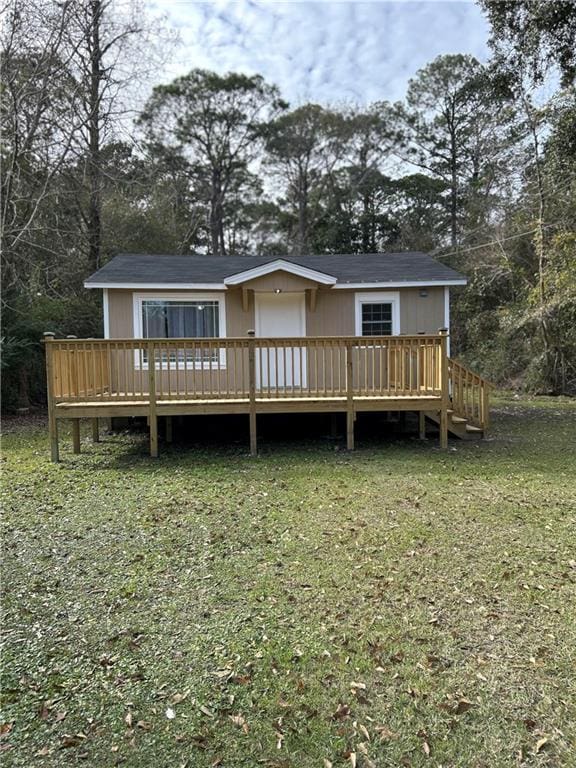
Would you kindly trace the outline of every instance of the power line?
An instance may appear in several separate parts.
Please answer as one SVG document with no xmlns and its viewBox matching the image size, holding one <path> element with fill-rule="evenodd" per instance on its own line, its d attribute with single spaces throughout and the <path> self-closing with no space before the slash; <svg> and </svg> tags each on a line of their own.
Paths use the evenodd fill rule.
<svg viewBox="0 0 576 768">
<path fill-rule="evenodd" d="M 500 245 L 501 243 L 527 236 L 527 235 L 534 234 L 541 228 L 536 227 L 533 229 L 497 240 L 489 241 L 484 243 L 443 254 L 438 251 L 434 252 L 434 255 L 438 255 L 443 258 L 447 258 L 454 255 L 460 255 L 487 247 L 493 245 Z M 554 223 L 546 224 L 541 227 L 544 229 L 557 226 L 563 222 L 556 222 Z"/>
</svg>

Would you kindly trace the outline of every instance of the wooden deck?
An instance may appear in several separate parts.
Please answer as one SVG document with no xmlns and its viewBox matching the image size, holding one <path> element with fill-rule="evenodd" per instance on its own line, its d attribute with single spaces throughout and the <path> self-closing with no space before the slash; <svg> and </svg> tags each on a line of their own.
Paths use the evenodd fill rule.
<svg viewBox="0 0 576 768">
<path fill-rule="evenodd" d="M 247 414 L 252 455 L 257 453 L 257 414 L 309 412 L 347 413 L 347 448 L 354 449 L 354 424 L 356 413 L 366 411 L 418 411 L 422 435 L 427 417 L 440 425 L 440 446 L 446 447 L 449 430 L 463 437 L 473 432 L 482 433 L 487 428 L 489 383 L 447 356 L 447 334 L 442 331 L 437 335 L 382 337 L 319 337 L 264 339 L 251 336 L 232 339 L 55 339 L 52 334 L 45 334 L 51 452 L 53 461 L 59 461 L 58 420 L 72 418 L 74 451 L 80 451 L 79 419 L 92 418 L 94 439 L 99 439 L 98 419 L 102 417 L 147 417 L 150 427 L 150 455 L 158 456 L 158 419 L 184 415 L 217 414 Z"/>
</svg>

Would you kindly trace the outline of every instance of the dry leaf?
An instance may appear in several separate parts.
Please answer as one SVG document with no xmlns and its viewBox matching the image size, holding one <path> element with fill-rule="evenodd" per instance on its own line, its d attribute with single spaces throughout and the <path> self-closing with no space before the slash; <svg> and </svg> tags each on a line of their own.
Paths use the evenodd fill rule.
<svg viewBox="0 0 576 768">
<path fill-rule="evenodd" d="M 549 745 L 549 740 L 547 737 L 543 737 L 536 742 L 535 751 L 537 753 L 539 753 L 548 743 Z"/>
<path fill-rule="evenodd" d="M 171 708 L 170 707 L 166 709 L 165 714 L 167 719 L 171 720 L 175 719 L 176 715 L 175 711 Z"/>
<path fill-rule="evenodd" d="M 463 698 L 458 701 L 455 711 L 455 713 L 458 715 L 462 714 L 466 712 L 470 709 L 475 706 L 474 703 L 464 698 Z"/>
<path fill-rule="evenodd" d="M 136 727 L 141 729 L 147 731 L 151 730 L 152 726 L 150 722 L 141 720 L 140 720 L 136 723 Z"/>
<path fill-rule="evenodd" d="M 427 757 L 429 757 L 431 751 L 428 742 L 424 741 L 422 746 L 423 748 L 423 750 Z"/>
<path fill-rule="evenodd" d="M 7 721 L 6 723 L 4 723 L 0 724 L 0 738 L 4 737 L 10 733 L 13 727 L 13 722 L 8 723 Z"/>
<path fill-rule="evenodd" d="M 345 704 L 339 703 L 337 709 L 333 715 L 332 714 L 332 719 L 337 720 L 342 720 L 350 715 L 350 707 Z"/>
<path fill-rule="evenodd" d="M 370 737 L 369 733 L 367 729 L 364 725 L 359 725 L 359 729 L 368 741 L 370 741 Z"/>
<path fill-rule="evenodd" d="M 55 722 L 59 722 L 63 721 L 66 717 L 67 713 L 66 711 L 60 711 L 56 713 Z"/>
<path fill-rule="evenodd" d="M 209 709 L 203 705 L 202 704 L 199 708 L 202 713 L 209 717 L 214 717 L 213 712 Z"/>
<path fill-rule="evenodd" d="M 355 752 L 350 752 L 349 757 L 349 758 L 352 768 L 356 768 L 357 762 L 357 756 Z"/>
<path fill-rule="evenodd" d="M 124 719 L 125 720 L 125 724 L 130 728 L 132 727 L 133 720 L 132 715 L 133 714 L 129 711 L 126 715 Z"/>
<path fill-rule="evenodd" d="M 324 768 L 333 768 L 333 764 L 331 761 L 326 758 L 324 758 L 323 761 Z"/>
</svg>

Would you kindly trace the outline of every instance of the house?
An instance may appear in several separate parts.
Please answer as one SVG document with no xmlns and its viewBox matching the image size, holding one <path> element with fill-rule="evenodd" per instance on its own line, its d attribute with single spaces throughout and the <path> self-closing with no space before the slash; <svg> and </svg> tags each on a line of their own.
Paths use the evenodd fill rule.
<svg viewBox="0 0 576 768">
<path fill-rule="evenodd" d="M 281 257 L 120 254 L 85 281 L 85 288 L 103 290 L 104 340 L 49 340 L 48 375 L 52 400 L 53 456 L 57 454 L 57 419 L 64 418 L 79 418 L 118 415 L 147 415 L 151 425 L 151 453 L 157 454 L 157 417 L 166 417 L 168 435 L 172 416 L 199 413 L 245 413 L 250 416 L 251 451 L 256 452 L 256 414 L 265 412 L 320 411 L 347 413 L 347 444 L 353 448 L 354 415 L 360 410 L 416 410 L 420 415 L 421 433 L 427 417 L 440 423 L 441 442 L 445 446 L 448 430 L 463 437 L 482 432 L 487 424 L 487 383 L 449 357 L 450 287 L 465 285 L 467 278 L 422 252 L 288 256 Z"/>
</svg>

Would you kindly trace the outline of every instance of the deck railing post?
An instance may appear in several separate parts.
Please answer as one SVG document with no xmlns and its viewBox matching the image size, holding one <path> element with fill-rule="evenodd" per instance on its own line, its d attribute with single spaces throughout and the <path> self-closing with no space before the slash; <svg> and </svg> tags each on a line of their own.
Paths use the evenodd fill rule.
<svg viewBox="0 0 576 768">
<path fill-rule="evenodd" d="M 156 376 L 155 353 L 155 346 L 153 341 L 149 341 L 147 349 L 148 359 L 148 375 L 149 397 L 149 419 L 150 441 L 150 455 L 154 458 L 158 458 L 158 424 L 156 402 Z"/>
<path fill-rule="evenodd" d="M 256 343 L 254 330 L 247 330 L 248 340 L 248 361 L 249 383 L 249 419 L 250 441 L 250 453 L 253 457 L 257 455 L 257 428 L 256 405 Z"/>
<path fill-rule="evenodd" d="M 439 328 L 441 357 L 440 366 L 440 378 L 441 398 L 440 421 L 440 445 L 441 449 L 447 449 L 448 445 L 448 418 L 449 396 L 448 348 L 448 328 Z"/>
<path fill-rule="evenodd" d="M 353 363 L 353 347 L 351 342 L 346 343 L 346 382 L 347 404 L 347 449 L 351 451 L 354 450 L 354 409 L 353 386 L 353 378 L 354 374 Z"/>
<path fill-rule="evenodd" d="M 49 429 L 49 433 L 52 462 L 59 462 L 58 426 L 55 407 L 54 383 L 54 359 L 53 354 L 54 350 L 53 346 L 55 335 L 53 332 L 45 332 L 43 335 L 44 339 L 46 359 L 47 389 L 47 398 Z"/>
<path fill-rule="evenodd" d="M 482 411 L 482 427 L 484 435 L 485 435 L 490 425 L 490 415 L 489 394 L 490 386 L 487 382 L 483 381 L 481 385 Z"/>
</svg>

